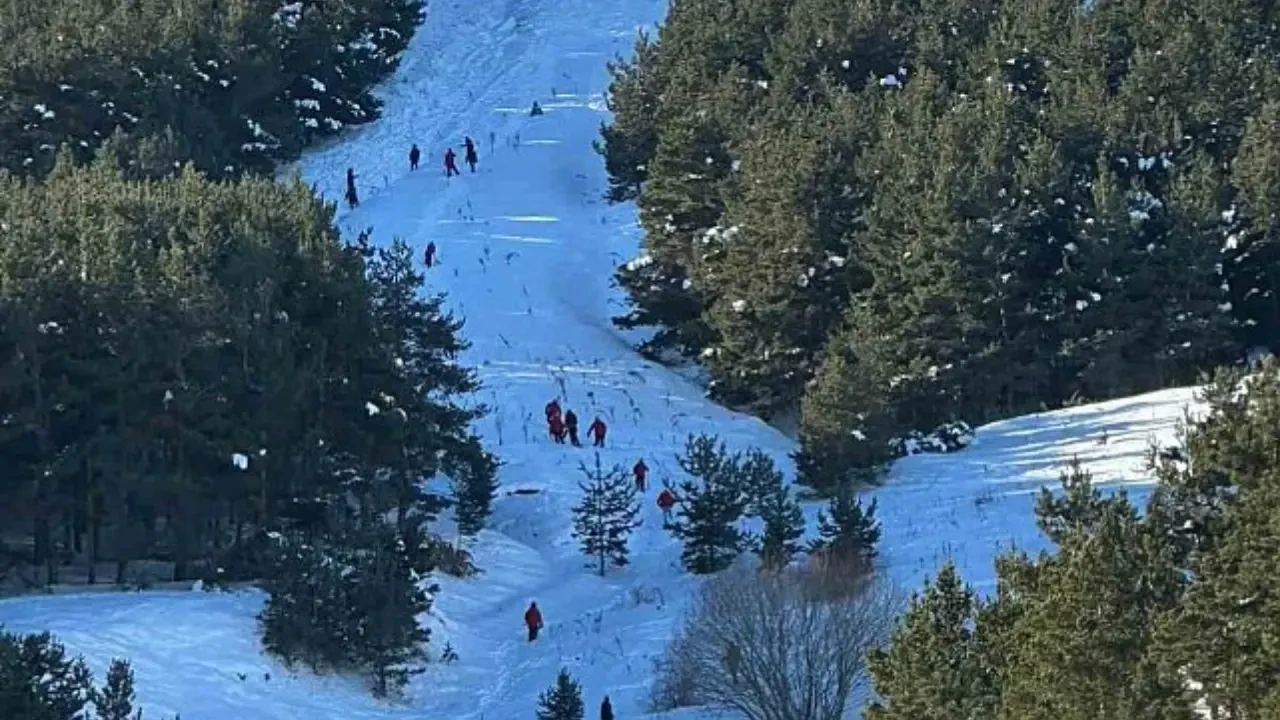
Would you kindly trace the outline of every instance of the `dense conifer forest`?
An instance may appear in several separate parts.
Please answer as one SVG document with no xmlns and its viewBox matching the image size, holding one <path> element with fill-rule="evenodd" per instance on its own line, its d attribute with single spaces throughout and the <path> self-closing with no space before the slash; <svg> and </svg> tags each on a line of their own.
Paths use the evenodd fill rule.
<svg viewBox="0 0 1280 720">
<path fill-rule="evenodd" d="M 954 421 L 972 423 L 1184 383 L 1280 336 L 1275 208 L 1280 192 L 1280 97 L 1275 9 L 1265 2 L 1101 1 L 1091 3 L 784 0 L 676 0 L 660 30 L 639 40 L 635 57 L 612 65 L 611 107 L 616 115 L 599 144 L 611 177 L 611 200 L 639 200 L 645 252 L 616 274 L 633 305 L 616 323 L 657 329 L 643 349 L 659 357 L 689 356 L 709 368 L 712 397 L 773 419 L 797 419 L 803 447 L 797 458 L 806 483 L 825 489 L 894 455 L 897 438 Z"/>
</svg>

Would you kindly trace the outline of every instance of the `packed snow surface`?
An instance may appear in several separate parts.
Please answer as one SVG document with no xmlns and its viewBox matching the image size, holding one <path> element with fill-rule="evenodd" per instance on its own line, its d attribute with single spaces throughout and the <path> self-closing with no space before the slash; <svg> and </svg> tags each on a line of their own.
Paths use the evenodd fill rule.
<svg viewBox="0 0 1280 720">
<path fill-rule="evenodd" d="M 610 279 L 614 267 L 636 255 L 640 239 L 633 207 L 608 207 L 601 199 L 607 183 L 591 143 L 605 118 L 606 60 L 630 50 L 635 31 L 662 18 L 662 0 L 444 0 L 434 2 L 397 75 L 383 90 L 385 118 L 306 158 L 298 170 L 329 197 L 340 200 L 348 166 L 356 170 L 362 206 L 339 216 L 346 233 L 372 228 L 378 241 L 401 235 L 420 251 L 435 240 L 439 264 L 428 273 L 432 287 L 447 293 L 473 345 L 464 360 L 478 368 L 486 387 L 477 400 L 495 408 L 478 429 L 505 464 L 493 520 L 474 548 L 483 575 L 464 581 L 445 578 L 429 623 L 435 653 L 449 641 L 460 659 L 416 677 L 402 702 L 372 700 L 360 681 L 291 672 L 259 652 L 254 617 L 263 600 L 261 593 L 113 593 L 24 598 L 0 602 L 0 621 L 13 631 L 52 631 L 101 675 L 114 655 L 131 658 L 147 718 L 181 715 L 184 720 L 341 720 L 442 717 L 458 720 L 530 717 L 537 697 L 563 665 L 581 680 L 590 715 L 608 693 L 620 718 L 642 715 L 653 660 L 678 621 L 691 582 L 678 568 L 678 546 L 662 531 L 652 489 L 644 500 L 644 525 L 632 536 L 633 565 L 601 579 L 590 572 L 570 535 L 570 507 L 578 500 L 579 463 L 592 461 L 592 451 L 549 443 L 541 409 L 556 394 L 588 424 L 598 414 L 611 426 L 602 462 L 629 467 L 642 456 L 651 469 L 651 488 L 679 476 L 675 457 L 688 433 L 718 433 L 733 449 L 761 446 L 789 470 L 793 443 L 762 422 L 716 407 L 694 383 L 640 358 L 608 322 L 624 306 Z M 1079 455 L 1100 482 L 1140 494 L 1150 481 L 1142 472 L 1142 455 L 1152 438 L 1168 445 L 1193 391 L 1175 390 L 1006 421 L 979 429 L 972 447 L 952 455 L 913 456 L 899 463 L 877 495 L 884 527 L 881 555 L 895 578 L 913 589 L 949 555 L 981 590 L 990 586 L 992 556 L 1013 544 L 1033 550 L 1043 546 L 1031 514 L 1036 489 L 1055 480 L 1070 457 Z M 479 145 L 479 172 L 445 179 L 441 159 L 447 146 L 460 151 L 466 134 Z M 522 612 L 535 599 L 547 621 L 544 635 L 532 645 L 523 637 Z M 423 149 L 422 169 L 410 173 L 406 153 L 414 141 Z M 528 117 L 534 99 L 546 114 Z"/>
</svg>

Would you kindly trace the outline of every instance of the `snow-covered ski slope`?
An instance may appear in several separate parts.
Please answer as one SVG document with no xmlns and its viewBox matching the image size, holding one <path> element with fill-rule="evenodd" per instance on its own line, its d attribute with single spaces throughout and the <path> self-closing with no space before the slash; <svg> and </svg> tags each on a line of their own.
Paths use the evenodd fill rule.
<svg viewBox="0 0 1280 720">
<path fill-rule="evenodd" d="M 663 0 L 435 0 L 396 77 L 384 88 L 385 119 L 304 160 L 300 171 L 330 198 L 341 198 L 346 167 L 357 170 L 362 206 L 339 217 L 348 233 L 371 227 L 378 241 L 401 235 L 420 251 L 435 240 L 441 262 L 428 276 L 467 324 L 468 362 L 478 367 L 486 386 L 480 400 L 495 408 L 479 429 L 505 464 L 493 522 L 474 550 L 484 574 L 467 581 L 445 579 L 430 622 L 436 652 L 448 640 L 461 658 L 416 678 L 403 702 L 390 704 L 373 701 L 358 681 L 291 673 L 258 652 L 254 616 L 262 601 L 260 593 L 113 593 L 0 601 L 0 621 L 13 631 L 52 631 L 101 674 L 112 656 L 129 657 L 135 665 L 140 700 L 153 719 L 180 712 L 184 720 L 345 720 L 423 717 L 502 720 L 531 716 L 537 696 L 565 665 L 582 681 L 590 715 L 608 693 L 620 718 L 641 716 L 653 662 L 677 621 L 690 581 L 678 571 L 678 546 L 662 532 L 652 490 L 644 500 L 644 526 L 632 537 L 633 565 L 602 580 L 587 570 L 570 536 L 570 509 L 578 497 L 579 462 L 592 462 L 591 450 L 552 445 L 545 436 L 542 407 L 555 394 L 580 415 L 583 428 L 599 413 L 611 426 L 602 462 L 627 466 L 645 457 L 653 486 L 678 472 L 674 458 L 688 433 L 715 432 L 736 450 L 759 445 L 788 467 L 791 442 L 759 421 L 710 405 L 697 386 L 638 357 L 607 321 L 621 309 L 621 296 L 609 285 L 613 267 L 634 254 L 640 241 L 632 208 L 605 206 L 602 162 L 590 147 L 605 113 L 606 60 L 630 49 L 635 30 L 662 19 Z M 1101 481 L 1143 488 L 1142 454 L 1152 437 L 1168 444 L 1192 390 L 1177 390 L 1006 421 L 980 429 L 974 446 L 955 455 L 913 457 L 898 464 L 886 486 L 876 491 L 884 526 L 882 556 L 896 578 L 913 588 L 950 555 L 979 588 L 990 584 L 992 555 L 1013 543 L 1032 549 L 1042 546 L 1030 512 L 1036 488 L 1054 481 L 1069 458 L 1078 454 Z M 445 180 L 440 156 L 449 145 L 460 155 L 464 133 L 479 144 L 480 172 Z M 530 600 L 538 600 L 548 627 L 536 644 L 524 641 L 521 615 Z M 414 141 L 423 149 L 422 169 L 411 174 L 405 155 Z M 527 116 L 534 99 L 546 109 L 542 117 Z"/>
</svg>

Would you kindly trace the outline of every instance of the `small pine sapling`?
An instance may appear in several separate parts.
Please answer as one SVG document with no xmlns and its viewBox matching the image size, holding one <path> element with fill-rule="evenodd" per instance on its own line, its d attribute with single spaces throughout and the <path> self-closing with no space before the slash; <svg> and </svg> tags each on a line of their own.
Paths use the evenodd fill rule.
<svg viewBox="0 0 1280 720">
<path fill-rule="evenodd" d="M 825 511 L 818 511 L 819 537 L 810 544 L 810 553 L 833 553 L 845 559 L 871 560 L 876 556 L 875 545 L 880 537 L 881 529 L 875 518 L 877 504 L 874 498 L 865 509 L 851 485 L 844 485 L 832 496 Z"/>
<path fill-rule="evenodd" d="M 582 698 L 580 685 L 572 677 L 567 670 L 562 668 L 557 677 L 555 685 L 540 695 L 536 714 L 537 720 L 583 720 L 585 713 L 585 708 Z"/>
<path fill-rule="evenodd" d="M 582 465 L 581 470 L 588 478 L 588 483 L 578 483 L 584 494 L 581 503 L 573 508 L 574 522 L 573 537 L 579 540 L 584 554 L 598 560 L 598 574 L 604 576 L 607 562 L 621 568 L 628 563 L 627 541 L 630 532 L 642 524 L 638 519 L 640 509 L 635 487 L 621 467 L 616 466 L 607 472 L 603 470 L 597 453 L 594 472 Z"/>
</svg>

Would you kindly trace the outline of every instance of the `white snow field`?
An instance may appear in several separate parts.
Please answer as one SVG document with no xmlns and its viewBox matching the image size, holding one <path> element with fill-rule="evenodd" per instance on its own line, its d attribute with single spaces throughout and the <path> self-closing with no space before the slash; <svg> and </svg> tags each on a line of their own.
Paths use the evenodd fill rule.
<svg viewBox="0 0 1280 720">
<path fill-rule="evenodd" d="M 432 287 L 447 292 L 473 346 L 465 360 L 478 368 L 486 385 L 480 399 L 495 410 L 478 428 L 505 464 L 493 520 L 474 548 L 482 574 L 466 581 L 444 578 L 429 624 L 435 653 L 449 641 L 461 659 L 417 676 L 401 702 L 376 702 L 358 680 L 291 673 L 259 651 L 254 624 L 261 593 L 107 593 L 12 599 L 0 603 L 0 622 L 13 632 L 52 631 L 101 675 L 113 655 L 131 658 L 148 719 L 181 714 L 183 720 L 347 720 L 407 717 L 505 720 L 532 716 L 536 698 L 564 665 L 582 682 L 590 717 L 608 693 L 620 718 L 643 715 L 653 661 L 670 635 L 691 582 L 678 568 L 678 546 L 661 529 L 652 489 L 644 500 L 644 525 L 632 536 L 633 564 L 602 579 L 591 573 L 570 536 L 570 509 L 578 497 L 579 462 L 592 462 L 592 450 L 552 445 L 545 435 L 542 406 L 556 394 L 588 424 L 597 413 L 611 425 L 602 462 L 629 467 L 642 456 L 652 470 L 651 486 L 679 473 L 674 459 L 688 433 L 715 432 L 734 449 L 761 446 L 789 470 L 792 442 L 760 421 L 714 406 L 692 382 L 640 358 L 608 321 L 622 309 L 622 297 L 609 283 L 614 266 L 635 254 L 640 239 L 633 208 L 605 206 L 603 163 L 590 147 L 605 114 L 606 60 L 630 50 L 635 31 L 662 19 L 663 0 L 435 0 L 398 73 L 383 90 L 385 118 L 301 162 L 302 175 L 334 200 L 340 198 L 347 166 L 358 172 L 362 206 L 339 217 L 347 233 L 371 227 L 378 242 L 399 234 L 419 250 L 435 240 L 441 264 L 428 272 Z M 949 555 L 979 589 L 990 586 L 993 555 L 1015 543 L 1032 550 L 1044 546 L 1030 513 L 1036 488 L 1053 483 L 1070 456 L 1078 455 L 1103 483 L 1141 491 L 1147 483 L 1141 456 L 1152 438 L 1168 445 L 1194 391 L 1183 389 L 1009 420 L 981 428 L 971 448 L 951 455 L 917 456 L 900 462 L 877 495 L 883 522 L 882 558 L 898 581 L 913 589 Z M 447 145 L 460 152 L 464 133 L 479 143 L 480 171 L 445 180 L 440 159 Z M 523 637 L 522 612 L 535 599 L 546 617 L 545 635 L 532 645 Z M 423 150 L 423 169 L 411 174 L 405 157 L 413 141 Z M 527 116 L 533 100 L 541 102 L 545 116 Z"/>
</svg>

